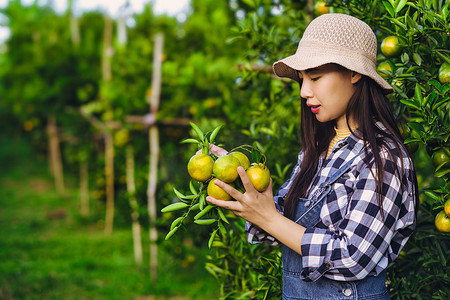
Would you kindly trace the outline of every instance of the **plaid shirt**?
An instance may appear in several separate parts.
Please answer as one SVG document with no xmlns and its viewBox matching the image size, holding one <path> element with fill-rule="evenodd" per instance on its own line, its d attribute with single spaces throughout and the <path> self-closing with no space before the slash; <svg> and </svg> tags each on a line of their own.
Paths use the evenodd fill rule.
<svg viewBox="0 0 450 300">
<path fill-rule="evenodd" d="M 332 186 L 332 190 L 328 195 L 321 210 L 319 223 L 315 227 L 307 228 L 301 242 L 302 260 L 303 269 L 300 277 L 306 281 L 314 281 L 323 276 L 332 280 L 347 281 L 362 279 L 369 275 L 379 274 L 397 257 L 415 228 L 415 180 L 412 162 L 408 158 L 407 154 L 403 152 L 403 162 L 397 154 L 389 155 L 386 147 L 381 147 L 380 154 L 384 164 L 384 176 L 382 192 L 384 218 L 380 215 L 374 175 L 376 171 L 373 154 L 369 148 L 368 154 L 364 151 L 354 161 L 349 171 L 340 177 Z M 319 162 L 318 171 L 309 189 L 308 194 L 313 194 L 321 183 L 325 181 L 352 157 L 359 153 L 364 146 L 364 142 L 352 134 L 337 143 L 328 158 Z M 246 226 L 248 240 L 251 244 L 265 242 L 275 246 L 279 242 L 271 236 L 247 222 Z M 283 185 L 274 197 L 277 210 L 283 214 L 283 202 L 303 158 L 303 152 L 299 153 L 298 160 L 290 179 Z M 403 164 L 402 181 L 399 176 Z M 370 161 L 370 168 L 366 165 L 366 161 Z M 386 146 L 393 149 L 392 143 Z"/>
</svg>

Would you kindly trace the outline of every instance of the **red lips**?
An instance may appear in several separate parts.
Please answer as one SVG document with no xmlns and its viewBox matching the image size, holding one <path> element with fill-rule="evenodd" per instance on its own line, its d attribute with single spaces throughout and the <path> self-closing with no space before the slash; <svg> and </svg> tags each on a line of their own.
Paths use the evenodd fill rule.
<svg viewBox="0 0 450 300">
<path fill-rule="evenodd" d="M 317 114 L 319 112 L 321 105 L 315 105 L 307 104 L 311 109 L 311 110 L 313 114 Z"/>
</svg>

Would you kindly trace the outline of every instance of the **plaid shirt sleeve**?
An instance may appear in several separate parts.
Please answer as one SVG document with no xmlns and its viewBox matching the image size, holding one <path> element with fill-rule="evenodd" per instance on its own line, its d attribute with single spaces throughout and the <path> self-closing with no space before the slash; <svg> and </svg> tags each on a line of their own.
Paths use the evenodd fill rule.
<svg viewBox="0 0 450 300">
<path fill-rule="evenodd" d="M 383 217 L 380 213 L 377 196 L 374 174 L 376 174 L 373 157 L 370 168 L 361 160 L 356 167 L 358 172 L 354 182 L 353 190 L 348 190 L 347 195 L 341 195 L 337 201 L 347 202 L 347 207 L 341 221 L 333 226 L 320 226 L 307 228 L 301 242 L 302 260 L 303 269 L 300 277 L 306 281 L 314 281 L 323 276 L 330 279 L 345 281 L 356 280 L 364 278 L 374 270 L 380 271 L 386 268 L 389 262 L 394 260 L 414 230 L 415 218 L 415 199 L 413 183 L 413 174 L 411 162 L 407 158 L 403 158 L 403 184 L 401 184 L 396 166 L 402 165 L 400 159 L 396 156 L 394 161 L 385 150 L 380 154 L 384 162 L 384 177 L 382 189 Z"/>
<path fill-rule="evenodd" d="M 279 242 L 273 237 L 263 230 L 255 226 L 251 222 L 246 221 L 245 229 L 247 233 L 247 241 L 252 244 L 265 243 L 274 246 L 279 245 Z M 294 168 L 289 180 L 282 185 L 274 197 L 275 204 L 277 211 L 284 215 L 284 197 L 288 192 L 293 180 L 295 176 L 299 171 L 299 167 L 303 157 L 303 152 L 300 152 L 298 156 L 298 162 Z"/>
</svg>

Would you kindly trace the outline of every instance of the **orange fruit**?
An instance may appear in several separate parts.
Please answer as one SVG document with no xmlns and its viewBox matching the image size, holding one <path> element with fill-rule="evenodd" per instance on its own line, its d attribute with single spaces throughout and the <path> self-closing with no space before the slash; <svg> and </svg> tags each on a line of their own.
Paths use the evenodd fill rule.
<svg viewBox="0 0 450 300">
<path fill-rule="evenodd" d="M 444 210 L 441 210 L 436 216 L 435 221 L 435 225 L 437 229 L 441 232 L 448 233 L 450 233 L 450 217 L 447 216 Z"/>
<path fill-rule="evenodd" d="M 446 201 L 444 205 L 444 209 L 445 213 L 449 218 L 450 216 L 450 199 Z"/>
<path fill-rule="evenodd" d="M 200 153 L 193 156 L 189 161 L 187 167 L 189 175 L 195 180 L 202 182 L 206 181 L 212 176 L 214 161 L 209 155 Z"/>
<path fill-rule="evenodd" d="M 221 156 L 215 161 L 215 162 L 213 166 L 213 172 L 214 176 L 224 182 L 229 183 L 234 181 L 237 179 L 238 175 L 237 169 L 240 165 L 240 163 L 238 159 L 233 156 L 229 154 Z"/>
<path fill-rule="evenodd" d="M 398 56 L 401 52 L 402 49 L 401 49 L 398 37 L 394 36 L 388 36 L 382 41 L 381 46 L 381 52 L 387 57 L 394 57 Z"/>
<path fill-rule="evenodd" d="M 439 81 L 443 84 L 449 84 L 450 82 L 450 64 L 446 62 L 445 62 L 440 66 L 439 71 Z"/>
<path fill-rule="evenodd" d="M 215 177 L 214 179 L 210 181 L 207 187 L 207 192 L 208 196 L 210 196 L 216 199 L 221 200 L 227 201 L 231 200 L 231 196 L 218 186 L 214 184 L 214 182 L 216 179 Z"/>
<path fill-rule="evenodd" d="M 323 1 L 319 1 L 315 4 L 314 9 L 315 7 L 315 14 L 319 16 L 324 14 L 329 13 L 329 9 L 330 7 Z"/>
<path fill-rule="evenodd" d="M 392 76 L 393 75 L 390 75 L 382 72 L 382 71 L 386 71 L 391 73 L 392 74 L 393 70 L 391 65 L 387 61 L 383 61 L 385 62 L 380 63 L 377 68 L 377 73 L 378 71 L 379 75 L 385 79 L 386 79 Z"/>
<path fill-rule="evenodd" d="M 250 180 L 257 191 L 261 192 L 265 190 L 268 186 L 270 182 L 270 172 L 266 166 L 261 163 L 257 164 L 252 164 L 252 166 L 248 168 L 246 172 Z"/>
<path fill-rule="evenodd" d="M 231 155 L 239 160 L 240 164 L 245 170 L 249 168 L 250 164 L 250 162 L 248 158 L 244 153 L 235 151 L 237 152 L 231 152 L 230 155 Z"/>
<path fill-rule="evenodd" d="M 432 162 L 435 168 L 442 164 L 447 167 L 450 167 L 450 155 L 448 151 L 446 149 L 442 148 L 437 151 L 433 153 L 432 158 Z"/>
</svg>

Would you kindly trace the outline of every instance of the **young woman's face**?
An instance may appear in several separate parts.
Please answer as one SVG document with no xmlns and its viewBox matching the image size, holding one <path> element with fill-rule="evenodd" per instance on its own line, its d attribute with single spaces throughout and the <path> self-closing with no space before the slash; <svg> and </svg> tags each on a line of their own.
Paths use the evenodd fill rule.
<svg viewBox="0 0 450 300">
<path fill-rule="evenodd" d="M 301 97 L 306 100 L 308 106 L 319 122 L 326 122 L 336 120 L 337 128 L 347 128 L 346 119 L 346 112 L 348 103 L 356 88 L 354 85 L 361 77 L 361 75 L 338 66 L 334 64 L 328 64 L 316 68 L 299 71 L 299 76 L 302 81 L 301 88 Z M 352 120 L 348 120 L 352 128 L 358 124 L 352 124 Z"/>
</svg>

